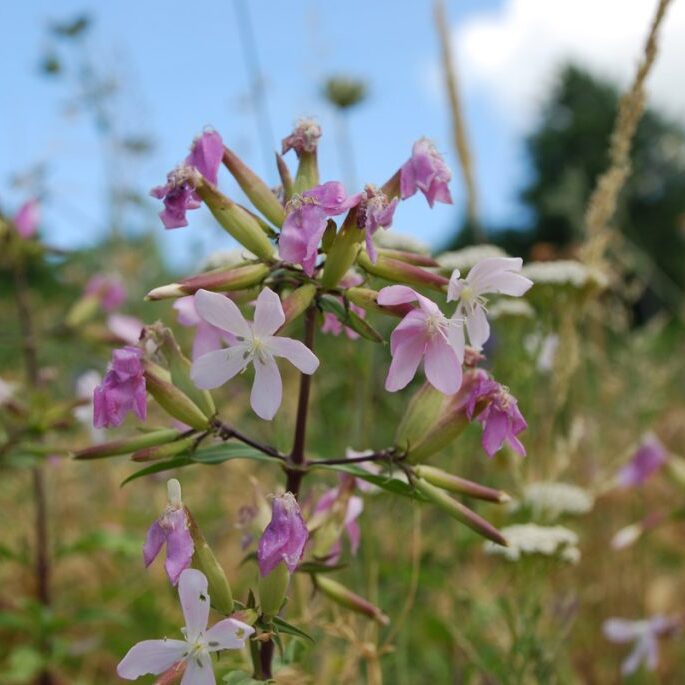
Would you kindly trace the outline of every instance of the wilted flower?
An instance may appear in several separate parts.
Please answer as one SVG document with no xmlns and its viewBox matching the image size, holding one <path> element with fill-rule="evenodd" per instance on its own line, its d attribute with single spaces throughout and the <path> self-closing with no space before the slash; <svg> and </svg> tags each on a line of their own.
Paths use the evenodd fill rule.
<svg viewBox="0 0 685 685">
<path fill-rule="evenodd" d="M 166 543 L 166 552 L 165 569 L 172 585 L 176 585 L 182 572 L 190 566 L 194 551 L 194 544 L 189 529 L 188 515 L 182 503 L 180 483 L 175 479 L 170 479 L 167 484 L 168 490 L 168 504 L 161 517 L 152 524 L 148 531 L 143 549 L 144 560 L 146 568 L 152 563 L 161 550 L 162 546 Z"/>
<path fill-rule="evenodd" d="M 318 550 L 321 555 L 325 555 L 327 564 L 335 564 L 339 560 L 342 549 L 340 534 L 344 531 L 348 539 L 353 556 L 357 553 L 361 540 L 361 531 L 357 520 L 363 511 L 364 503 L 362 498 L 351 493 L 356 479 L 352 478 L 349 480 L 341 480 L 340 485 L 325 492 L 315 505 L 313 512 L 314 516 L 318 515 L 324 518 L 330 516 L 340 518 L 338 533 L 332 540 L 325 540 L 331 545 L 327 550 Z"/>
<path fill-rule="evenodd" d="M 612 618 L 605 621 L 602 627 L 605 637 L 612 642 L 619 643 L 633 642 L 634 646 L 631 652 L 621 665 L 621 672 L 625 677 L 636 672 L 643 662 L 651 672 L 658 667 L 658 639 L 674 632 L 678 626 L 678 622 L 662 615 L 656 615 L 649 619 L 633 621 L 620 618 Z"/>
<path fill-rule="evenodd" d="M 257 415 L 266 420 L 272 419 L 281 403 L 282 397 L 282 380 L 274 357 L 284 357 L 305 374 L 313 374 L 319 366 L 319 359 L 300 341 L 274 335 L 286 320 L 280 299 L 276 293 L 266 286 L 260 293 L 256 302 L 254 322 L 248 322 L 234 302 L 222 295 L 200 289 L 195 295 L 195 305 L 197 313 L 203 320 L 219 329 L 235 336 L 236 343 L 225 349 L 208 352 L 194 361 L 191 372 L 192 381 L 201 389 L 210 389 L 219 387 L 242 371 L 250 364 L 254 364 L 255 376 L 251 394 L 251 405 Z"/>
<path fill-rule="evenodd" d="M 643 485 L 647 480 L 665 464 L 668 458 L 667 452 L 663 445 L 655 435 L 647 434 L 631 459 L 619 472 L 617 476 L 618 484 L 624 488 L 638 487 Z"/>
<path fill-rule="evenodd" d="M 380 189 L 368 184 L 362 194 L 357 217 L 358 226 L 365 229 L 367 252 L 371 261 L 375 263 L 377 258 L 373 237 L 379 228 L 387 229 L 391 226 L 395 210 L 399 201 L 397 197 L 389 201 L 387 197 Z"/>
<path fill-rule="evenodd" d="M 422 359 L 427 380 L 438 390 L 448 395 L 456 393 L 461 385 L 462 379 L 462 365 L 465 345 L 461 321 L 454 318 L 447 320 L 435 303 L 406 286 L 397 285 L 383 288 L 378 294 L 377 303 L 383 305 L 395 305 L 418 301 L 419 307 L 408 313 L 394 330 L 391 336 L 391 347 L 392 361 L 386 381 L 385 388 L 391 392 L 404 388 L 413 378 Z"/>
<path fill-rule="evenodd" d="M 254 628 L 240 621 L 230 618 L 223 619 L 207 630 L 210 606 L 207 577 L 200 571 L 195 569 L 185 569 L 179 578 L 179 595 L 186 625 L 182 630 L 184 640 L 163 638 L 159 640 L 145 640 L 133 646 L 118 665 L 117 674 L 122 678 L 132 680 L 147 674 L 162 674 L 180 661 L 187 665 L 180 685 L 216 685 L 210 653 L 228 649 L 242 649 L 248 637 L 254 632 Z"/>
<path fill-rule="evenodd" d="M 120 426 L 129 411 L 133 411 L 139 419 L 145 421 L 147 415 L 146 386 L 142 363 L 142 350 L 132 346 L 128 346 L 113 351 L 111 363 L 102 383 L 95 389 L 93 397 L 93 425 L 97 428 Z"/>
<path fill-rule="evenodd" d="M 311 153 L 316 151 L 319 140 L 322 134 L 321 128 L 317 122 L 311 119 L 304 118 L 297 121 L 293 132 L 288 136 L 282 140 L 282 155 L 291 149 L 295 150 L 298 157 L 304 152 Z"/>
<path fill-rule="evenodd" d="M 272 505 L 272 518 L 261 537 L 258 545 L 257 554 L 259 569 L 261 576 L 266 576 L 273 571 L 280 562 L 284 563 L 290 573 L 294 572 L 303 554 L 308 537 L 308 531 L 295 498 L 289 491 L 282 495 L 274 497 Z"/>
<path fill-rule="evenodd" d="M 282 259 L 292 263 L 300 264 L 309 277 L 313 274 L 320 242 L 325 231 L 328 217 L 339 215 L 359 203 L 361 197 L 359 194 L 347 197 L 343 184 L 336 181 L 331 181 L 305 191 L 301 195 L 293 197 L 286 208 L 287 213 L 282 229 L 279 241 L 279 252 Z"/>
<path fill-rule="evenodd" d="M 495 555 L 500 555 L 512 561 L 518 561 L 521 557 L 538 555 L 542 556 L 555 557 L 563 561 L 574 564 L 578 562 L 580 555 L 578 547 L 578 536 L 574 531 L 562 526 L 541 526 L 530 523 L 513 525 L 503 528 L 501 532 L 507 542 L 507 546 L 498 545 L 490 541 L 486 542 L 484 548 L 487 553 Z"/>
<path fill-rule="evenodd" d="M 400 169 L 400 189 L 402 200 L 415 194 L 418 189 L 424 194 L 430 206 L 433 207 L 436 201 L 451 204 L 452 200 L 448 185 L 451 178 L 451 172 L 434 145 L 428 138 L 422 138 L 414 144 L 411 157 Z"/>
<path fill-rule="evenodd" d="M 159 215 L 167 229 L 177 228 L 187 226 L 186 211 L 199 208 L 201 203 L 199 197 L 195 191 L 202 177 L 214 185 L 218 182 L 218 171 L 224 151 L 224 146 L 220 135 L 214 131 L 207 131 L 193 141 L 190 153 L 184 162 L 168 174 L 166 184 L 152 189 L 149 193 L 154 197 L 164 200 L 164 209 Z"/>
<path fill-rule="evenodd" d="M 17 212 L 14 218 L 14 224 L 19 235 L 23 238 L 27 239 L 31 237 L 36 233 L 40 219 L 40 205 L 37 199 L 33 198 L 23 204 Z"/>
<path fill-rule="evenodd" d="M 126 298 L 126 290 L 124 285 L 120 278 L 103 274 L 95 274 L 88 282 L 85 289 L 85 294 L 96 297 L 105 311 L 110 312 L 120 307 Z"/>
<path fill-rule="evenodd" d="M 527 424 L 518 407 L 517 400 L 502 386 L 484 372 L 480 372 L 471 387 L 465 408 L 467 417 L 471 421 L 474 417 L 483 425 L 482 447 L 491 458 L 501 448 L 504 442 L 508 442 L 512 449 L 520 455 L 525 456 L 526 452 L 525 448 L 516 436 L 527 428 Z M 477 407 L 484 403 L 485 407 L 476 415 Z"/>
<path fill-rule="evenodd" d="M 237 342 L 235 336 L 208 323 L 201 318 L 196 310 L 194 296 L 178 298 L 172 306 L 178 313 L 177 319 L 180 324 L 189 327 L 195 327 L 195 337 L 193 343 L 192 358 L 196 359 L 209 352 L 221 349 L 224 342 L 233 344 Z"/>
<path fill-rule="evenodd" d="M 519 258 L 492 258 L 481 261 L 472 268 L 465 279 L 460 278 L 460 271 L 455 269 L 449 281 L 447 301 L 459 300 L 455 316 L 465 317 L 467 330 L 471 344 L 480 349 L 489 337 L 490 329 L 486 314 L 486 294 L 495 293 L 513 296 L 522 296 L 532 285 L 532 281 L 520 274 L 523 261 Z"/>
</svg>

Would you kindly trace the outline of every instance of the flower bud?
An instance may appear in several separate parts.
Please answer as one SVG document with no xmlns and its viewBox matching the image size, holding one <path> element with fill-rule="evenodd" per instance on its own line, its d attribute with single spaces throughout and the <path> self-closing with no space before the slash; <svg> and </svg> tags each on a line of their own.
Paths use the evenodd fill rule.
<svg viewBox="0 0 685 685">
<path fill-rule="evenodd" d="M 157 339 L 161 343 L 160 348 L 166 358 L 169 368 L 172 383 L 183 392 L 197 405 L 207 418 L 213 417 L 216 412 L 215 404 L 209 391 L 199 389 L 192 381 L 190 376 L 191 362 L 182 353 L 170 329 L 160 326 L 155 330 Z"/>
<path fill-rule="evenodd" d="M 452 497 L 439 488 L 432 485 L 422 478 L 417 478 L 414 482 L 415 488 L 430 501 L 451 516 L 464 524 L 480 535 L 502 546 L 507 546 L 506 540 L 498 530 L 484 519 Z"/>
<path fill-rule="evenodd" d="M 422 267 L 433 268 L 440 266 L 433 258 L 428 255 L 422 254 L 415 252 L 410 252 L 396 249 L 384 248 L 377 248 L 377 252 L 379 256 L 404 262 L 413 265 Z"/>
<path fill-rule="evenodd" d="M 241 266 L 227 269 L 221 268 L 186 278 L 180 282 L 164 285 L 150 291 L 146 296 L 146 300 L 156 300 L 181 297 L 194 294 L 199 288 L 215 292 L 226 292 L 246 289 L 261 282 L 269 272 L 269 267 L 264 264 L 248 264 Z"/>
<path fill-rule="evenodd" d="M 282 300 L 282 305 L 285 315 L 285 321 L 280 331 L 291 322 L 297 318 L 308 308 L 316 294 L 316 286 L 313 284 L 304 284 L 295 290 Z"/>
<path fill-rule="evenodd" d="M 192 448 L 197 439 L 197 435 L 190 435 L 190 436 L 178 439 L 172 442 L 162 445 L 146 447 L 136 450 L 131 456 L 132 461 L 139 462 L 147 462 L 161 460 L 170 457 L 175 456 Z"/>
<path fill-rule="evenodd" d="M 443 293 L 450 281 L 445 277 L 397 259 L 379 256 L 375 265 L 364 251 L 360 251 L 357 256 L 357 262 L 362 269 L 371 274 L 398 283 L 404 283 L 421 287 L 427 287 Z"/>
<path fill-rule="evenodd" d="M 224 146 L 223 162 L 234 177 L 245 194 L 256 208 L 275 225 L 280 227 L 284 219 L 284 210 L 277 198 L 264 181 L 247 166 L 242 161 L 236 154 Z"/>
<path fill-rule="evenodd" d="M 68 311 L 65 317 L 65 325 L 69 328 L 76 328 L 92 318 L 96 315 L 100 308 L 100 299 L 96 294 L 90 293 L 83 296 L 74 303 Z"/>
<path fill-rule="evenodd" d="M 228 616 L 234 611 L 234 602 L 231 588 L 224 571 L 215 556 L 195 520 L 188 510 L 186 509 L 188 519 L 189 529 L 195 547 L 194 560 L 194 565 L 206 575 L 208 582 L 208 587 L 212 605 L 221 613 Z"/>
<path fill-rule="evenodd" d="M 394 443 L 402 450 L 409 450 L 417 445 L 431 429 L 447 400 L 445 395 L 426 382 L 415 394 L 412 398 L 398 427 Z"/>
<path fill-rule="evenodd" d="M 206 182 L 201 182 L 196 191 L 208 207 L 221 226 L 244 247 L 262 259 L 270 261 L 273 257 L 274 249 L 258 222 L 246 211 L 221 193 L 216 187 Z"/>
<path fill-rule="evenodd" d="M 74 459 L 83 460 L 96 459 L 132 453 L 140 450 L 170 443 L 182 436 L 181 432 L 175 429 L 166 429 L 148 432 L 134 437 L 91 446 L 74 453 Z"/>
<path fill-rule="evenodd" d="M 437 468 L 425 465 L 419 465 L 414 468 L 414 475 L 425 480 L 432 485 L 451 492 L 464 495 L 475 498 L 497 503 L 506 503 L 512 500 L 507 493 L 481 485 L 470 480 L 464 479 Z"/>
<path fill-rule="evenodd" d="M 373 311 L 402 318 L 408 314 L 413 308 L 412 304 L 389 305 L 379 305 L 377 302 L 378 291 L 369 288 L 357 287 L 352 287 L 345 290 L 345 295 L 350 302 L 368 311 Z"/>
<path fill-rule="evenodd" d="M 276 159 L 278 171 L 282 186 L 284 203 L 287 203 L 291 199 L 293 192 L 293 180 L 289 170 L 282 156 L 276 153 Z"/>
<path fill-rule="evenodd" d="M 356 216 L 357 210 L 353 207 L 345 220 L 341 229 L 336 236 L 330 249 L 327 254 L 322 277 L 322 285 L 326 288 L 335 288 L 340 281 L 354 264 L 365 236 L 365 231 L 356 226 Z"/>
<path fill-rule="evenodd" d="M 327 575 L 320 575 L 314 577 L 316 587 L 327 597 L 338 604 L 355 612 L 366 616 L 383 626 L 389 625 L 390 619 L 377 607 L 367 600 L 353 592 L 340 583 L 332 579 Z"/>
<path fill-rule="evenodd" d="M 206 430 L 210 424 L 208 418 L 192 400 L 181 390 L 165 378 L 166 374 L 163 369 L 149 360 L 143 361 L 147 389 L 159 404 L 173 417 L 197 430 Z"/>
</svg>

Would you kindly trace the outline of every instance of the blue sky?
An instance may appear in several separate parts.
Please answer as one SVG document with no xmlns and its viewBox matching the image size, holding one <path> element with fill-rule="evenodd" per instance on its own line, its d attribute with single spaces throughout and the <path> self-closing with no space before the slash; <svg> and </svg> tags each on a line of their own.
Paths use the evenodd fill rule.
<svg viewBox="0 0 685 685">
<path fill-rule="evenodd" d="M 206 125 L 214 126 L 254 169 L 275 183 L 274 169 L 265 169 L 254 111 L 249 105 L 249 86 L 233 0 L 210 0 L 200 3 L 119 0 L 107 3 L 90 0 L 31 0 L 21 3 L 4 3 L 0 12 L 1 25 L 13 27 L 4 34 L 0 72 L 7 99 L 0 113 L 0 202 L 9 212 L 23 200 L 27 189 L 10 187 L 10 177 L 41 162 L 47 163 L 49 196 L 44 210 L 44 232 L 52 242 L 64 246 L 90 244 L 100 237 L 107 218 L 104 194 L 106 176 L 102 151 L 91 117 L 66 113 L 74 89 L 65 81 L 52 81 L 39 74 L 40 59 L 52 44 L 46 28 L 50 20 L 64 20 L 86 11 L 95 21 L 88 41 L 99 68 L 114 73 L 123 85 L 117 99 L 117 117 L 124 131 L 153 136 L 156 149 L 145 161 L 120 170 L 142 191 L 163 181 L 167 171 L 184 157 L 191 139 Z M 323 78 L 337 72 L 363 77 L 371 90 L 367 101 L 351 113 L 350 124 L 358 181 L 382 183 L 408 156 L 413 141 L 424 134 L 434 139 L 456 173 L 452 186 L 457 208 L 441 206 L 431 211 L 419 196 L 403 204 L 396 216 L 395 228 L 435 245 L 445 241 L 456 227 L 463 208 L 464 194 L 452 148 L 447 106 L 436 85 L 434 65 L 438 50 L 429 1 L 403 2 L 392 0 L 330 2 L 246 0 L 254 27 L 259 57 L 266 84 L 269 116 L 276 145 L 300 115 L 315 115 L 325 130 L 321 150 L 322 178 L 326 180 L 343 177 L 330 107 L 319 96 Z M 524 220 L 515 195 L 526 174 L 519 134 L 477 89 L 467 98 L 466 114 L 475 157 L 484 219 L 510 223 Z M 174 262 L 189 263 L 209 248 L 230 247 L 230 241 L 202 211 L 191 214 L 191 227 L 167 232 L 154 220 L 155 201 L 150 198 L 148 226 L 157 230 Z M 447 3 L 452 26 L 499 9 L 502 0 L 463 0 Z M 235 185 L 225 173 L 220 184 L 228 195 L 239 196 Z M 140 229 L 140 216 L 133 223 Z"/>
</svg>

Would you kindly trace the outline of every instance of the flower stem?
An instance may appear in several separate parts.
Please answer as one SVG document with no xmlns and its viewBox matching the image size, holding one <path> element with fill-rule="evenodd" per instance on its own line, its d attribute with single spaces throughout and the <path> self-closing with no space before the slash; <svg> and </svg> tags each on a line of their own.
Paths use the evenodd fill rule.
<svg viewBox="0 0 685 685">
<path fill-rule="evenodd" d="M 229 425 L 215 418 L 212 425 L 217 429 L 219 438 L 225 441 L 233 438 L 275 459 L 283 461 L 287 458 L 274 448 L 268 445 L 264 444 L 252 439 L 238 431 Z"/>
<path fill-rule="evenodd" d="M 291 468 L 287 468 L 287 480 L 286 489 L 298 497 L 301 483 L 304 473 L 303 465 L 305 460 L 304 455 L 311 380 L 311 376 L 303 373 L 300 377 L 300 383 L 294 441 L 289 460 Z M 313 351 L 316 310 L 313 306 L 305 312 L 305 325 L 304 344 Z"/>
<path fill-rule="evenodd" d="M 47 502 L 44 475 L 42 465 L 38 464 L 32 469 L 32 481 L 35 506 L 35 532 L 36 548 L 35 571 L 37 595 L 40 602 L 46 609 L 51 603 L 50 579 L 51 571 L 50 565 Z M 37 388 L 39 381 L 39 369 L 37 357 L 37 348 L 28 296 L 28 286 L 24 265 L 18 256 L 13 271 L 15 290 L 15 297 L 22 340 L 22 345 L 27 382 L 30 387 Z M 49 671 L 45 668 L 40 674 L 38 680 L 39 685 L 52 685 L 54 681 Z M 41 641 L 41 649 L 46 657 L 50 655 L 51 648 L 49 639 L 43 637 Z"/>
</svg>

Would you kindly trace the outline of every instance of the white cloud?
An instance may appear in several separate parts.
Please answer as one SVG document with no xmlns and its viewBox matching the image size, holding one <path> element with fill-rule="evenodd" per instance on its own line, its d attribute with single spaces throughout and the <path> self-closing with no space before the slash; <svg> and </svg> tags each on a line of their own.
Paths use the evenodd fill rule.
<svg viewBox="0 0 685 685">
<path fill-rule="evenodd" d="M 482 92 L 519 129 L 529 126 L 559 66 L 570 60 L 626 87 L 633 77 L 656 5 L 656 0 L 505 0 L 497 11 L 473 15 L 456 27 L 453 34 L 458 68 L 467 92 Z M 685 121 L 685 2 L 673 2 L 662 27 L 659 56 L 647 86 L 650 101 Z"/>
</svg>

